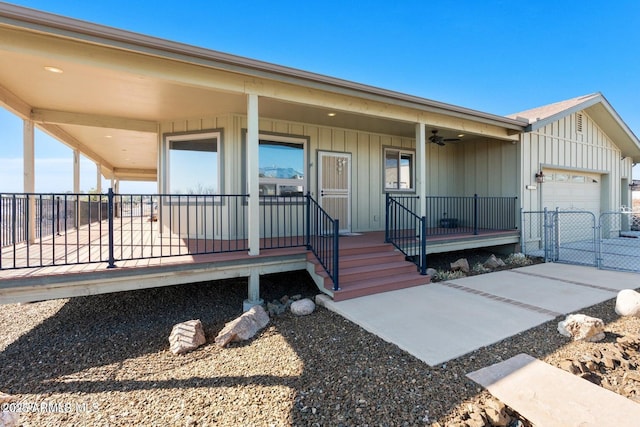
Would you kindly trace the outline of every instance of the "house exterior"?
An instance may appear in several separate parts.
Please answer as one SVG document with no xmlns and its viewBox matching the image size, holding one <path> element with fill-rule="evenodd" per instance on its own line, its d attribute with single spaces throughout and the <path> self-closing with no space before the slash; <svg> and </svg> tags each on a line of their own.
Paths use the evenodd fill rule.
<svg viewBox="0 0 640 427">
<path fill-rule="evenodd" d="M 109 209 L 126 205 L 145 213 L 152 222 L 139 224 L 140 229 L 150 228 L 156 241 L 177 239 L 186 247 L 213 244 L 205 253 L 243 252 L 246 258 L 209 261 L 172 270 L 137 270 L 135 285 L 124 270 L 107 272 L 111 284 L 104 285 L 104 277 L 75 275 L 12 283 L 6 297 L 29 287 L 30 291 L 6 301 L 29 300 L 48 292 L 43 286 L 55 281 L 57 291 L 46 295 L 58 297 L 240 276 L 250 277 L 247 307 L 259 302 L 259 275 L 303 268 L 316 272 L 305 254 L 268 252 L 303 246 L 312 250 L 336 285 L 338 262 L 325 257 L 337 256 L 340 235 L 379 233 L 381 242 L 393 243 L 424 270 L 424 260 L 429 253 L 480 247 L 518 245 L 519 209 L 540 209 L 543 205 L 563 200 L 565 188 L 545 190 L 561 182 L 562 173 L 583 175 L 590 199 L 582 206 L 609 209 L 630 201 L 631 166 L 640 158 L 640 143 L 600 93 L 555 106 L 544 114 L 530 112 L 504 117 L 391 91 L 0 3 L 0 103 L 24 120 L 24 193 L 34 193 L 33 129 L 37 126 L 73 149 L 76 160 L 82 154 L 95 162 L 101 175 L 111 179 L 115 195 L 121 180 L 157 181 L 159 196 L 109 198 Z M 549 177 L 542 188 L 533 188 L 538 171 Z M 107 257 L 97 256 L 96 261 L 116 265 L 112 246 Z M 323 239 L 333 232 L 333 246 L 327 248 Z M 142 247 L 132 259 L 149 258 Z M 79 193 L 79 172 L 75 167 L 75 193 Z M 590 178 L 598 179 L 597 190 L 588 184 Z M 330 222 L 323 224 L 316 215 L 326 215 Z M 576 120 L 581 120 L 582 131 L 576 132 Z M 325 292 L 337 296 L 338 286 Z M 26 228 L 35 230 L 33 217 Z M 407 284 L 427 283 L 408 279 Z"/>
<path fill-rule="evenodd" d="M 527 119 L 530 123 L 521 137 L 522 154 L 520 158 L 523 176 L 526 185 L 537 185 L 537 190 L 524 190 L 522 208 L 527 211 L 540 210 L 544 208 L 581 209 L 596 213 L 619 210 L 622 206 L 631 207 L 632 166 L 640 161 L 638 150 L 639 141 L 602 94 L 596 93 L 517 113 L 511 116 Z M 535 183 L 535 175 L 543 174 L 542 183 Z"/>
</svg>

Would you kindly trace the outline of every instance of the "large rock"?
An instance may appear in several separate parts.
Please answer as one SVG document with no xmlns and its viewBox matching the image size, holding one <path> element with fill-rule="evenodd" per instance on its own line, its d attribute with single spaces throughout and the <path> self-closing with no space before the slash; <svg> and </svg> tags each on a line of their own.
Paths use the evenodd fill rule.
<svg viewBox="0 0 640 427">
<path fill-rule="evenodd" d="M 466 258 L 462 258 L 455 261 L 456 262 L 450 264 L 450 267 L 452 271 L 463 271 L 465 274 L 470 272 L 469 264 Z"/>
<path fill-rule="evenodd" d="M 315 304 L 311 299 L 305 298 L 291 303 L 290 309 L 293 314 L 298 315 L 308 315 L 312 313 L 315 309 Z"/>
<path fill-rule="evenodd" d="M 253 337 L 258 331 L 266 326 L 269 322 L 269 316 L 261 305 L 256 305 L 236 319 L 226 324 L 215 339 L 215 343 L 221 347 L 225 347 L 229 342 L 247 340 Z"/>
<path fill-rule="evenodd" d="M 640 293 L 630 289 L 626 289 L 620 291 L 617 296 L 616 300 L 615 311 L 618 315 L 625 316 L 631 316 L 640 317 Z"/>
<path fill-rule="evenodd" d="M 2 392 L 0 390 L 0 427 L 15 427 L 20 425 L 19 414 L 18 412 L 11 412 L 7 410 L 1 410 L 8 404 L 16 401 L 18 399 L 16 397 Z"/>
<path fill-rule="evenodd" d="M 499 258 L 498 258 L 493 254 L 484 262 L 483 266 L 486 268 L 490 269 L 494 269 L 505 266 L 505 264 L 503 260 Z"/>
<path fill-rule="evenodd" d="M 427 268 L 426 273 L 428 275 L 432 278 L 434 278 L 436 277 L 438 273 L 436 269 L 432 268 Z"/>
<path fill-rule="evenodd" d="M 558 323 L 558 330 L 562 335 L 573 338 L 574 341 L 578 340 L 582 340 L 590 342 L 595 342 L 600 341 L 605 338 L 604 328 L 604 324 L 601 319 L 588 316 L 581 314 L 575 314 L 566 316 L 565 320 Z"/>
<path fill-rule="evenodd" d="M 193 350 L 206 343 L 206 340 L 202 324 L 199 318 L 174 325 L 169 338 L 170 346 L 170 351 L 175 354 L 183 354 Z"/>
</svg>

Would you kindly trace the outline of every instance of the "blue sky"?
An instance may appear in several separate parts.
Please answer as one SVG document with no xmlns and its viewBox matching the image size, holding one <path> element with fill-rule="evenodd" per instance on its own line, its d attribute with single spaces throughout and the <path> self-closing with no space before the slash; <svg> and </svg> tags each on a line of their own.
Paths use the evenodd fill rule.
<svg viewBox="0 0 640 427">
<path fill-rule="evenodd" d="M 42 1 L 12 1 L 11 3 L 142 33 L 398 91 L 500 115 L 504 115 L 598 91 L 602 92 L 636 135 L 640 135 L 640 112 L 637 105 L 640 92 L 640 3 L 635 0 L 605 1 L 401 1 L 392 2 L 296 1 L 173 2 L 161 1 L 147 2 L 115 1 L 91 2 Z M 47 169 L 45 165 L 71 162 L 71 152 L 39 134 L 36 140 L 36 153 L 39 164 L 35 191 L 52 191 L 46 186 L 58 181 L 39 177 L 60 169 Z M 3 141 L 2 158 L 21 157 L 21 124 L 5 112 L 0 112 L 0 137 Z M 83 162 L 81 185 L 83 191 L 95 186 L 95 167 L 89 162 Z M 15 179 L 21 189 L 21 171 L 9 176 L 0 171 L 4 192 Z M 71 189 L 71 173 L 69 168 L 64 176 L 55 176 Z M 5 140 L 13 137 L 13 128 L 18 128 L 16 140 L 8 148 Z M 123 184 L 122 191 L 138 191 L 140 186 Z M 640 178 L 639 165 L 634 176 Z"/>
</svg>

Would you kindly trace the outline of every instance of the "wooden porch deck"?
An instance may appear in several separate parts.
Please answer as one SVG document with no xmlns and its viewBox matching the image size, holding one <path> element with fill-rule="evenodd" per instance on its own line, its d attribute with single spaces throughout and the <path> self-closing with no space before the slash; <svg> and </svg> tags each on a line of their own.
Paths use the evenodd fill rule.
<svg viewBox="0 0 640 427">
<path fill-rule="evenodd" d="M 72 230 L 61 236 L 51 236 L 30 245 L 23 244 L 2 249 L 2 269 L 0 273 L 0 303 L 56 298 L 213 280 L 224 278 L 249 276 L 250 268 L 259 267 L 261 274 L 306 269 L 313 274 L 313 255 L 303 246 L 261 250 L 258 256 L 248 256 L 248 244 L 246 240 L 183 239 L 166 231 L 160 236 L 157 223 L 137 220 L 134 224 L 118 221 L 114 232 L 116 268 L 108 268 L 108 248 L 106 237 L 108 230 L 106 223 L 97 223 Z M 351 288 L 352 292 L 342 292 L 342 299 L 390 290 L 390 286 L 376 286 L 373 280 L 356 285 L 345 268 L 351 268 L 355 258 L 356 275 L 361 275 L 364 270 L 385 268 L 376 265 L 374 254 L 373 265 L 362 260 L 364 255 L 353 256 L 363 247 L 378 248 L 372 251 L 389 251 L 388 246 L 384 250 L 384 231 L 350 235 L 339 239 L 341 274 L 341 292 Z M 461 234 L 433 237 L 428 242 L 428 253 L 443 252 L 448 248 L 464 245 L 495 243 L 497 239 L 511 238 L 518 233 L 485 231 L 476 236 Z M 278 244 L 282 246 L 304 243 L 303 237 L 296 236 L 289 238 L 279 238 Z M 332 295 L 331 287 L 315 281 L 322 290 Z M 261 246 L 274 246 L 275 241 L 261 239 Z M 199 254 L 205 250 L 226 252 Z M 39 265 L 42 260 L 49 260 L 51 265 Z M 396 267 L 389 261 L 388 268 Z M 416 267 L 407 262 L 410 269 Z M 131 258 L 126 260 L 118 260 L 123 257 Z M 14 264 L 21 268 L 11 268 Z M 420 283 L 425 283 L 423 275 Z"/>
</svg>

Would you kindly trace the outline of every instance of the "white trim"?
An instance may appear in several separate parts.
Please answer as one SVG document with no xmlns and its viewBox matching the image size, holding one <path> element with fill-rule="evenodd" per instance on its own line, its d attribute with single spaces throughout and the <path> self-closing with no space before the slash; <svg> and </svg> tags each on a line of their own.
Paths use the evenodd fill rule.
<svg viewBox="0 0 640 427">
<path fill-rule="evenodd" d="M 160 180 L 162 184 L 161 192 L 165 194 L 170 194 L 171 190 L 170 181 L 171 183 L 170 171 L 171 153 L 171 142 L 178 141 L 194 141 L 208 139 L 216 139 L 217 143 L 217 175 L 218 193 L 224 193 L 222 186 L 222 145 L 221 131 L 196 131 L 192 132 L 177 134 L 166 134 L 163 139 L 165 158 L 165 167 L 163 171 L 163 176 Z"/>
<path fill-rule="evenodd" d="M 347 200 L 347 212 L 346 225 L 344 222 L 345 218 L 340 224 L 340 228 L 339 232 L 351 232 L 352 222 L 351 213 L 352 191 L 352 157 L 351 153 L 345 152 L 339 152 L 319 150 L 318 155 L 318 204 L 325 209 L 327 208 L 323 206 L 323 200 L 325 196 L 321 195 L 324 189 L 322 186 L 323 177 L 322 160 L 322 156 L 332 157 L 330 156 L 348 158 L 348 163 L 347 190 L 346 195 L 335 194 L 334 197 L 346 196 Z M 328 189 L 330 191 L 336 189 Z"/>
<path fill-rule="evenodd" d="M 301 137 L 263 133 L 259 133 L 259 145 L 261 141 L 269 141 L 279 143 L 290 143 L 302 145 L 303 155 L 303 180 L 294 179 L 259 177 L 259 184 L 276 184 L 277 187 L 284 186 L 299 186 L 302 182 L 303 194 L 306 194 L 309 185 L 308 174 L 308 164 L 307 160 L 308 156 L 308 149 L 307 138 Z"/>
<path fill-rule="evenodd" d="M 393 192 L 412 193 L 416 192 L 416 162 L 417 154 L 415 150 L 398 147 L 387 146 L 389 147 L 383 147 L 382 169 L 383 183 L 383 192 Z M 391 188 L 387 187 L 386 172 L 386 153 L 389 151 L 393 151 L 398 152 L 399 160 L 403 153 L 411 156 L 410 172 L 411 174 L 409 188 L 399 188 Z M 400 161 L 398 164 L 398 171 L 400 171 Z"/>
<path fill-rule="evenodd" d="M 259 193 L 259 105 L 258 94 L 247 94 L 247 136 L 246 165 L 247 187 L 249 196 L 248 201 L 248 235 L 249 255 L 254 256 L 260 254 L 260 224 Z"/>
<path fill-rule="evenodd" d="M 425 128 L 426 124 L 422 123 L 416 123 L 416 159 L 414 169 L 415 167 L 415 189 L 416 193 L 419 197 L 419 209 L 418 213 L 420 217 L 426 216 L 426 190 L 427 186 L 426 181 L 426 152 L 427 154 L 426 145 L 426 130 Z"/>
</svg>

